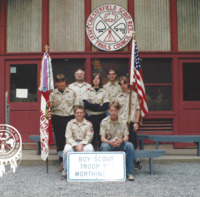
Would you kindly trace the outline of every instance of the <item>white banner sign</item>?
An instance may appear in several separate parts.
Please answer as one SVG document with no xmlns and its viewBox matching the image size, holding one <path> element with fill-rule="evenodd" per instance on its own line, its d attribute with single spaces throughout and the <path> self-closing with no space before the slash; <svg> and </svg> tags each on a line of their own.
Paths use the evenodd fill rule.
<svg viewBox="0 0 200 197">
<path fill-rule="evenodd" d="M 126 179 L 126 169 L 125 160 L 126 156 L 124 152 L 100 152 L 80 153 L 75 152 L 71 153 L 68 153 L 68 161 L 67 165 L 68 173 L 67 171 L 68 177 L 68 181 L 125 181 Z"/>
</svg>

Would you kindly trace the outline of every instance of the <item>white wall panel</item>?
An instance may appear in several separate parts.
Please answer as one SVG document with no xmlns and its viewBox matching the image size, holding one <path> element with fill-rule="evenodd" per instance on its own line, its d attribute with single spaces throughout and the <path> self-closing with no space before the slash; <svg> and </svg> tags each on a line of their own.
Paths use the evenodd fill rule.
<svg viewBox="0 0 200 197">
<path fill-rule="evenodd" d="M 84 0 L 50 0 L 50 21 L 49 19 L 50 26 L 49 24 L 50 32 L 50 41 L 49 39 L 50 47 L 50 51 L 54 52 L 61 51 L 59 52 L 70 51 L 84 51 L 85 49 L 85 5 Z"/>
<path fill-rule="evenodd" d="M 138 45 L 139 50 L 144 51 L 170 51 L 171 46 L 170 41 L 170 24 L 169 5 L 169 1 L 167 0 L 134 0 L 135 25 L 136 37 L 136 38 Z"/>
<path fill-rule="evenodd" d="M 200 0 L 177 0 L 177 16 L 178 23 L 178 50 L 181 51 L 199 51 L 200 49 Z"/>
<path fill-rule="evenodd" d="M 7 52 L 41 52 L 42 30 L 42 0 L 8 0 L 7 3 Z"/>
</svg>

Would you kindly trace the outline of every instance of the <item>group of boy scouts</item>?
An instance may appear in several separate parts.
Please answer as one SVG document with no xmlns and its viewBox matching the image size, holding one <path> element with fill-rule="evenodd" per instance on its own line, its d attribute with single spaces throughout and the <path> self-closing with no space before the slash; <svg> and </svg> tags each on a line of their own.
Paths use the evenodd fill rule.
<svg viewBox="0 0 200 197">
<path fill-rule="evenodd" d="M 76 82 L 73 83 L 66 87 L 66 77 L 62 74 L 57 74 L 55 80 L 57 88 L 52 91 L 50 95 L 50 101 L 52 117 L 52 124 L 56 141 L 56 145 L 59 158 L 61 165 L 59 170 L 62 171 L 61 179 L 67 179 L 67 153 L 76 151 L 79 152 L 106 151 L 123 151 L 126 153 L 127 167 L 127 180 L 134 180 L 133 172 L 134 170 L 134 165 L 133 161 L 134 151 L 137 148 L 136 133 L 139 127 L 140 115 L 140 107 L 138 97 L 136 92 L 132 91 L 131 98 L 131 108 L 129 113 L 129 98 L 130 96 L 129 81 L 127 77 L 123 75 L 117 82 L 117 73 L 115 69 L 110 69 L 108 73 L 109 82 L 102 87 L 101 75 L 98 73 L 93 74 L 91 85 L 85 82 L 85 72 L 79 68 L 75 73 Z M 138 157 L 137 159 L 136 157 L 135 168 L 141 169 L 142 165 Z"/>
</svg>

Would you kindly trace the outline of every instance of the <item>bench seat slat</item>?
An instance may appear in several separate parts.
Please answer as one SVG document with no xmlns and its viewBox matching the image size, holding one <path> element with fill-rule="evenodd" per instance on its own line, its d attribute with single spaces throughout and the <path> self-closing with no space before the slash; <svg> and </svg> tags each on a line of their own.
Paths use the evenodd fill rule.
<svg viewBox="0 0 200 197">
<path fill-rule="evenodd" d="M 139 151 L 135 151 L 135 153 L 134 157 L 137 158 L 152 158 L 159 157 L 167 153 L 166 152 L 165 150 L 137 150 Z"/>
<path fill-rule="evenodd" d="M 155 141 L 163 142 L 161 141 L 168 142 L 200 142 L 200 136 L 198 135 L 194 136 L 196 135 L 191 136 L 191 135 L 186 136 L 188 135 L 164 135 L 165 136 L 161 135 L 150 135 L 149 134 L 148 139 Z"/>
<path fill-rule="evenodd" d="M 148 139 L 156 142 L 156 149 L 158 149 L 158 146 L 160 142 L 192 142 L 197 144 L 197 155 L 200 156 L 200 135 L 150 135 L 149 134 Z"/>
</svg>

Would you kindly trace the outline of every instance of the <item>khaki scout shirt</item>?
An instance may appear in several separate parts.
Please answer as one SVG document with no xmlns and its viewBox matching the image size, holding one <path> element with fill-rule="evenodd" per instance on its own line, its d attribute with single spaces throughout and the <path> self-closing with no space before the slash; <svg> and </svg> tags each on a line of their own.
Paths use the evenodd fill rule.
<svg viewBox="0 0 200 197">
<path fill-rule="evenodd" d="M 118 83 L 118 81 L 116 81 L 113 83 L 111 83 L 110 81 L 104 85 L 104 89 L 105 89 L 108 95 L 110 103 L 114 101 L 115 97 L 121 92 L 121 89 Z"/>
<path fill-rule="evenodd" d="M 100 134 L 101 136 L 105 136 L 106 139 L 111 140 L 115 138 L 122 139 L 124 138 L 122 137 L 129 135 L 129 132 L 127 126 L 126 120 L 122 119 L 124 118 L 119 117 L 117 121 L 115 122 L 112 121 L 110 117 L 111 116 L 109 116 L 102 120 L 100 127 Z"/>
<path fill-rule="evenodd" d="M 76 95 L 77 103 L 79 105 L 84 106 L 83 102 L 83 98 L 84 94 L 87 90 L 88 89 L 92 86 L 91 85 L 85 82 L 81 83 L 75 82 L 71 84 L 67 87 L 70 89 L 74 91 Z"/>
<path fill-rule="evenodd" d="M 70 116 L 74 114 L 74 107 L 76 98 L 75 97 L 75 93 L 71 90 L 67 88 L 66 88 L 62 94 L 58 89 L 54 89 L 50 94 L 50 99 L 51 113 L 52 115 L 65 116 Z"/>
<path fill-rule="evenodd" d="M 130 121 L 129 118 L 129 98 L 130 92 L 126 93 L 121 92 L 121 93 L 118 94 L 115 100 L 115 101 L 119 103 L 120 106 L 119 115 L 120 116 L 128 122 L 135 122 L 136 114 L 136 112 L 139 108 L 140 110 L 140 107 L 137 93 L 133 91 L 132 90 L 131 103 L 131 110 Z"/>
<path fill-rule="evenodd" d="M 84 121 L 80 123 L 75 120 L 77 119 L 72 119 L 72 120 L 68 122 L 66 129 L 65 138 L 66 136 L 67 144 L 71 144 L 73 146 L 79 145 L 75 142 L 78 141 L 80 141 L 80 144 L 85 144 L 85 145 L 91 142 L 93 137 L 93 130 L 92 123 L 91 123 L 85 119 L 82 120 Z"/>
<path fill-rule="evenodd" d="M 96 90 L 92 87 L 88 89 L 84 95 L 84 96 L 83 100 L 87 100 L 90 103 L 103 105 L 104 103 L 109 102 L 109 101 L 106 91 L 102 88 L 100 88 L 96 93 Z M 90 115 L 97 115 L 101 114 L 106 113 L 106 111 L 102 111 L 98 112 L 87 110 L 87 114 Z"/>
</svg>

